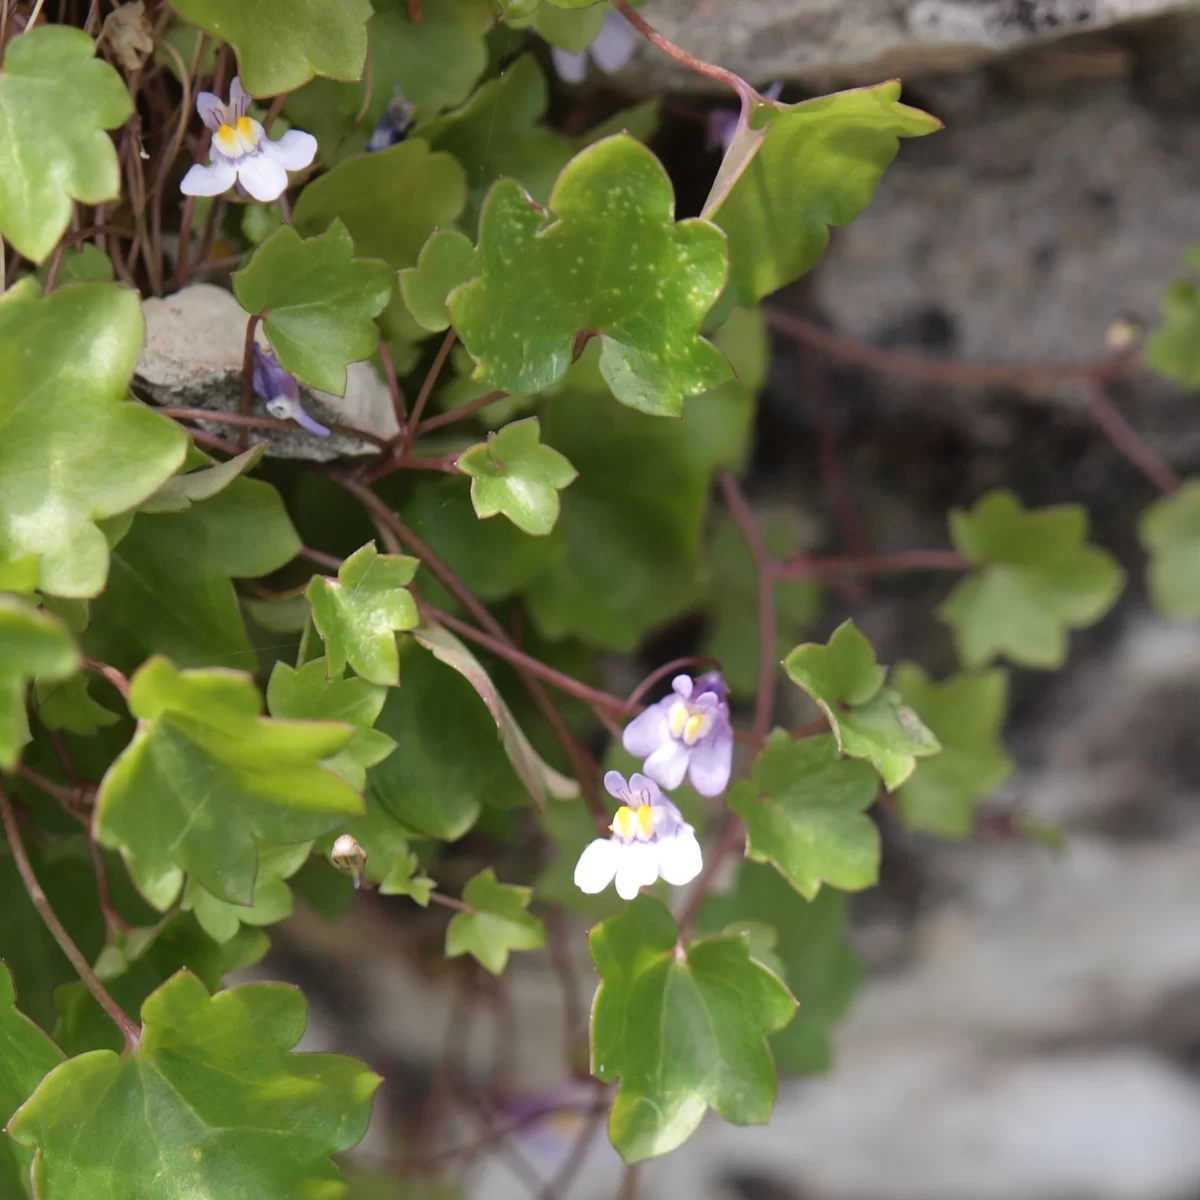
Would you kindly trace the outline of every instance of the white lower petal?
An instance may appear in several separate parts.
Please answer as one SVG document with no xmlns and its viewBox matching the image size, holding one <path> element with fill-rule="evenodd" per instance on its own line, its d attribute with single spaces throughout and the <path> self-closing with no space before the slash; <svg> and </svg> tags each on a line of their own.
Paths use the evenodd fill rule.
<svg viewBox="0 0 1200 1200">
<path fill-rule="evenodd" d="M 263 202 L 275 201 L 286 189 L 288 185 L 287 173 L 283 167 L 272 158 L 263 153 L 259 153 L 240 160 L 237 165 L 237 178 L 248 193 L 256 200 Z"/>
<path fill-rule="evenodd" d="M 582 891 L 588 894 L 595 894 L 604 890 L 612 881 L 617 871 L 619 846 L 610 839 L 596 839 L 587 846 L 578 860 L 574 874 L 575 885 Z"/>
<path fill-rule="evenodd" d="M 232 187 L 237 177 L 237 170 L 233 164 L 223 161 L 218 161 L 209 165 L 195 164 L 188 170 L 180 184 L 180 190 L 184 195 L 197 196 L 215 196 L 223 193 Z"/>
<path fill-rule="evenodd" d="M 672 739 L 663 743 L 644 762 L 643 769 L 646 774 L 667 791 L 680 787 L 687 771 L 690 753 L 686 747 Z"/>
<path fill-rule="evenodd" d="M 701 848 L 691 827 L 687 826 L 675 837 L 663 839 L 657 843 L 659 875 L 671 886 L 683 886 L 695 879 L 702 869 L 702 855 Z"/>
<path fill-rule="evenodd" d="M 659 856 L 657 843 L 633 842 L 627 844 L 613 843 L 617 850 L 616 890 L 623 900 L 633 900 L 642 887 L 650 886 L 657 880 L 659 872 Z"/>
<path fill-rule="evenodd" d="M 298 171 L 310 165 L 315 157 L 318 146 L 316 138 L 308 133 L 295 129 L 287 131 L 278 141 L 265 140 L 262 144 L 262 151 L 288 171 Z"/>
<path fill-rule="evenodd" d="M 568 52 L 557 47 L 551 47 L 551 54 L 554 67 L 560 79 L 567 83 L 578 84 L 584 81 L 587 74 L 588 56 L 586 51 L 575 53 Z"/>
</svg>

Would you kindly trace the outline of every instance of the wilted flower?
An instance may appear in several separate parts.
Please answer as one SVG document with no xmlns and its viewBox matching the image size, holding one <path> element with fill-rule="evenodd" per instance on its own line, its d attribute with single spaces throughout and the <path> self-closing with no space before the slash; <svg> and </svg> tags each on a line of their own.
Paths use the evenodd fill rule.
<svg viewBox="0 0 1200 1200">
<path fill-rule="evenodd" d="M 389 148 L 402 140 L 412 125 L 415 107 L 413 103 L 406 100 L 398 86 L 395 86 L 393 99 L 384 113 L 378 120 L 365 146 L 366 152 L 378 152 Z"/>
<path fill-rule="evenodd" d="M 574 875 L 575 884 L 585 893 L 594 894 L 602 891 L 615 879 L 617 892 L 624 899 L 632 900 L 642 887 L 651 885 L 660 877 L 673 886 L 684 886 L 699 874 L 702 864 L 701 850 L 692 826 L 685 822 L 678 808 L 662 792 L 656 782 L 636 773 L 628 781 L 617 771 L 609 771 L 604 778 L 605 787 L 611 795 L 622 802 L 611 824 L 612 837 L 595 839 L 586 847 L 577 863 Z"/>
<path fill-rule="evenodd" d="M 351 834 L 342 834 L 336 838 L 330 852 L 330 861 L 334 867 L 351 875 L 356 888 L 360 887 L 368 856 L 364 847 Z"/>
<path fill-rule="evenodd" d="M 584 50 L 576 53 L 569 52 L 557 47 L 551 47 L 551 55 L 556 72 L 564 82 L 578 84 L 584 81 L 587 74 L 589 56 L 605 74 L 614 74 L 626 65 L 632 57 L 637 43 L 637 36 L 631 25 L 619 12 L 614 11 L 609 13 L 600 32 Z"/>
<path fill-rule="evenodd" d="M 739 112 L 735 109 L 720 107 L 711 110 L 708 114 L 706 123 L 707 127 L 706 150 L 724 153 L 728 151 L 736 133 L 739 121 Z M 773 101 L 777 100 L 783 89 L 783 81 L 776 81 L 762 95 L 764 100 Z"/>
<path fill-rule="evenodd" d="M 720 672 L 711 672 L 694 681 L 687 675 L 676 676 L 672 682 L 672 694 L 648 708 L 631 722 L 624 731 L 623 744 L 627 752 L 644 759 L 643 770 L 662 787 L 672 789 L 680 786 L 686 774 L 695 790 L 706 796 L 717 796 L 727 787 L 731 773 L 734 741 L 724 681 Z"/>
<path fill-rule="evenodd" d="M 281 366 L 273 350 L 260 348 L 256 343 L 253 350 L 252 386 L 256 394 L 262 398 L 269 413 L 279 419 L 290 419 L 307 431 L 318 437 L 327 437 L 330 433 L 329 428 L 310 417 L 301 405 L 298 380 Z"/>
<path fill-rule="evenodd" d="M 245 93 L 239 77 L 234 77 L 231 87 L 230 101 L 227 106 L 212 92 L 200 92 L 195 105 L 204 123 L 212 132 L 209 165 L 194 164 L 181 182 L 181 190 L 185 195 L 212 196 L 221 194 L 237 183 L 257 201 L 268 202 L 277 199 L 288 187 L 287 172 L 306 168 L 315 158 L 317 143 L 313 135 L 297 130 L 289 130 L 277 141 L 270 140 L 261 124 L 248 116 L 250 97 Z"/>
</svg>

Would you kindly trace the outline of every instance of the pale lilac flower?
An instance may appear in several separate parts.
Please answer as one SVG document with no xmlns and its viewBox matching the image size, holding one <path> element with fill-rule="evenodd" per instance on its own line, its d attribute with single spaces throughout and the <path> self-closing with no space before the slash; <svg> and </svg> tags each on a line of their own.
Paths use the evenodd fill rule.
<svg viewBox="0 0 1200 1200">
<path fill-rule="evenodd" d="M 727 153 L 739 126 L 739 112 L 735 109 L 719 107 L 708 112 L 707 121 L 706 149 L 711 152 Z M 783 81 L 776 81 L 762 95 L 765 100 L 776 101 L 783 90 Z"/>
<path fill-rule="evenodd" d="M 621 13 L 612 10 L 607 16 L 602 30 L 583 51 L 572 53 L 557 47 L 551 47 L 551 56 L 556 72 L 564 82 L 579 84 L 587 77 L 589 56 L 604 74 L 614 74 L 623 68 L 632 58 L 637 44 L 637 34 Z"/>
<path fill-rule="evenodd" d="M 365 146 L 366 152 L 377 152 L 387 149 L 401 141 L 405 137 L 413 122 L 415 105 L 406 99 L 396 84 L 393 98 L 388 108 L 377 122 Z"/>
<path fill-rule="evenodd" d="M 680 787 L 686 774 L 695 790 L 706 796 L 717 796 L 727 787 L 731 773 L 734 741 L 724 681 L 720 672 L 711 672 L 694 681 L 687 675 L 676 676 L 672 682 L 672 693 L 643 712 L 626 727 L 622 743 L 628 752 L 644 759 L 643 770 L 662 787 L 672 789 Z"/>
<path fill-rule="evenodd" d="M 301 405 L 298 380 L 281 366 L 273 350 L 260 348 L 256 343 L 253 352 L 252 384 L 254 392 L 262 398 L 269 413 L 279 419 L 290 419 L 310 433 L 319 437 L 330 436 L 330 429 L 309 416 Z"/>
<path fill-rule="evenodd" d="M 596 839 L 585 848 L 575 868 L 574 882 L 584 893 L 593 894 L 603 891 L 615 878 L 617 893 L 625 900 L 634 899 L 642 887 L 651 886 L 660 876 L 672 886 L 683 886 L 699 875 L 702 865 L 701 850 L 692 827 L 654 781 L 640 774 L 633 774 L 628 783 L 620 773 L 610 770 L 604 777 L 605 787 L 612 796 L 622 802 L 613 819 L 611 837 Z"/>
<path fill-rule="evenodd" d="M 212 196 L 221 194 L 237 183 L 254 199 L 263 202 L 275 201 L 288 187 L 287 172 L 306 168 L 315 158 L 318 143 L 312 135 L 298 130 L 289 130 L 277 141 L 270 140 L 261 124 L 248 116 L 251 101 L 243 88 L 239 77 L 234 77 L 231 87 L 230 101 L 227 106 L 212 92 L 200 92 L 195 105 L 204 123 L 212 132 L 209 165 L 192 165 L 180 184 L 185 195 Z"/>
</svg>

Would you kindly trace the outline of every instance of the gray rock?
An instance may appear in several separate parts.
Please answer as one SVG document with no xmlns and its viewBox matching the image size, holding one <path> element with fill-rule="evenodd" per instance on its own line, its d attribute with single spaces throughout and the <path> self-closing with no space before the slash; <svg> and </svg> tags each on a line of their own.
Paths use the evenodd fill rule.
<svg viewBox="0 0 1200 1200">
<path fill-rule="evenodd" d="M 170 296 L 145 299 L 146 340 L 134 375 L 141 391 L 163 406 L 210 409 L 235 414 L 240 408 L 242 363 L 247 315 L 230 292 L 214 285 L 198 283 Z M 358 362 L 348 366 L 346 395 L 341 397 L 301 385 L 302 403 L 311 416 L 322 422 L 348 425 L 386 439 L 396 435 L 398 428 L 388 389 L 368 363 Z M 299 430 L 250 430 L 250 442 L 267 441 L 267 456 L 323 461 L 378 452 L 378 446 L 362 439 L 336 435 L 320 438 Z M 228 437 L 231 426 L 217 422 L 197 421 L 199 428 Z M 255 396 L 252 412 L 255 416 L 270 417 L 261 399 Z M 268 344 L 260 326 L 257 337 L 260 346 Z"/>
<path fill-rule="evenodd" d="M 1106 28 L 1189 7 L 1187 0 L 738 0 L 649 0 L 644 14 L 662 33 L 691 52 L 761 83 L 777 78 L 815 85 L 870 82 L 889 75 L 935 70 L 961 70 L 1002 53 L 1059 38 L 1066 34 Z M 636 68 L 658 84 L 668 78 L 672 86 L 713 87 L 647 47 Z"/>
</svg>

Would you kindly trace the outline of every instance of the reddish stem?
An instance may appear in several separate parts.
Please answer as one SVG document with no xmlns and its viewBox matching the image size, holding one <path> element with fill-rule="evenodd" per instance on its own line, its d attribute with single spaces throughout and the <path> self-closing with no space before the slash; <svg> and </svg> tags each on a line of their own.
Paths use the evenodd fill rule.
<svg viewBox="0 0 1200 1200">
<path fill-rule="evenodd" d="M 243 429 L 292 430 L 303 428 L 292 420 L 221 412 L 206 409 L 163 406 L 158 411 L 178 421 L 206 421 L 233 426 Z M 388 441 L 373 433 L 350 426 L 335 423 L 328 426 L 332 433 L 368 442 L 382 450 L 388 447 Z M 454 467 L 436 466 L 432 465 L 453 461 L 456 456 L 449 456 L 445 459 L 422 459 L 408 460 L 405 464 L 416 468 L 450 470 Z"/>
<path fill-rule="evenodd" d="M 1176 491 L 1182 486 L 1180 478 L 1167 462 L 1154 451 L 1131 426 L 1113 402 L 1102 382 L 1094 378 L 1083 378 L 1080 382 L 1092 416 L 1117 450 L 1149 480 L 1165 493 Z"/>
<path fill-rule="evenodd" d="M 92 995 L 116 1025 L 123 1035 L 126 1053 L 135 1053 L 141 1044 L 141 1029 L 116 1003 L 95 974 L 84 956 L 65 929 L 51 906 L 36 877 L 26 853 L 10 801 L 4 789 L 0 786 L 0 818 L 16 867 L 31 901 L 56 942 Z"/>
<path fill-rule="evenodd" d="M 709 666 L 719 669 L 720 665 L 716 660 L 705 656 L 685 656 L 670 661 L 651 672 L 633 691 L 628 698 L 627 703 L 635 706 L 658 681 L 685 668 L 693 666 Z"/>
<path fill-rule="evenodd" d="M 469 418 L 497 401 L 506 397 L 508 393 L 502 390 L 490 392 L 468 403 L 423 421 L 417 431 L 418 437 L 437 429 Z"/>
<path fill-rule="evenodd" d="M 457 333 L 449 328 L 428 371 L 414 405 L 412 414 L 403 431 L 400 443 L 401 449 L 398 458 L 406 456 L 410 451 L 420 423 L 423 412 L 431 396 L 442 369 L 457 338 Z"/>
<path fill-rule="evenodd" d="M 776 579 L 799 579 L 883 574 L 925 570 L 936 571 L 960 571 L 968 569 L 971 564 L 965 557 L 955 551 L 934 549 L 905 551 L 889 554 L 827 558 L 801 555 L 782 563 L 775 563 L 773 569 Z"/>
<path fill-rule="evenodd" d="M 429 896 L 431 902 L 460 912 L 475 915 L 479 910 L 461 900 L 433 890 Z"/>
<path fill-rule="evenodd" d="M 379 353 L 391 397 L 398 430 L 402 432 L 405 428 L 407 419 L 405 400 L 399 383 L 394 364 L 390 351 L 385 340 L 381 339 L 379 343 Z"/>
<path fill-rule="evenodd" d="M 116 668 L 90 657 L 84 657 L 82 661 L 85 667 L 101 675 L 119 692 L 128 706 L 130 694 L 130 684 L 128 678 Z"/>
</svg>

